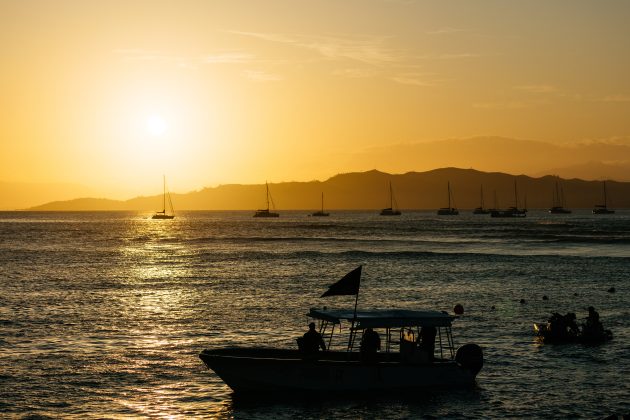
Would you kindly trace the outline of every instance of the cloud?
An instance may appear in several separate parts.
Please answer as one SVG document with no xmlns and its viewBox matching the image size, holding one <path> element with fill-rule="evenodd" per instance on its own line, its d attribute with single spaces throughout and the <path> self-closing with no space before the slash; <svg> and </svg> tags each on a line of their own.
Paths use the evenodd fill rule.
<svg viewBox="0 0 630 420">
<path fill-rule="evenodd" d="M 435 86 L 439 84 L 439 80 L 429 80 L 426 74 L 417 74 L 410 73 L 406 74 L 402 74 L 396 75 L 390 78 L 393 81 L 397 83 L 416 86 L 425 87 Z"/>
<path fill-rule="evenodd" d="M 352 78 L 367 78 L 377 76 L 378 72 L 372 69 L 364 68 L 346 68 L 344 69 L 338 69 L 333 71 L 332 74 L 345 77 Z"/>
<path fill-rule="evenodd" d="M 558 89 L 556 87 L 549 85 L 522 85 L 520 86 L 515 86 L 514 89 L 515 89 L 532 93 L 543 94 L 554 93 L 558 93 Z"/>
<path fill-rule="evenodd" d="M 359 36 L 349 37 L 318 36 L 312 35 L 293 35 L 236 31 L 230 31 L 234 34 L 251 37 L 267 41 L 289 45 L 316 52 L 320 56 L 326 59 L 333 60 L 338 60 L 343 59 L 356 61 L 376 66 L 394 63 L 400 60 L 399 55 L 384 46 L 387 37 Z"/>
<path fill-rule="evenodd" d="M 183 61 L 183 57 L 165 53 L 161 51 L 140 49 L 115 49 L 113 52 L 124 57 L 127 60 L 150 61 L 167 61 L 171 62 L 176 61 Z"/>
<path fill-rule="evenodd" d="M 463 32 L 466 30 L 457 28 L 449 27 L 443 27 L 433 30 L 427 31 L 426 34 L 431 35 L 441 35 L 457 33 Z"/>
<path fill-rule="evenodd" d="M 630 95 L 626 94 L 614 94 L 612 95 L 608 95 L 601 99 L 602 102 L 623 103 L 628 102 L 630 102 Z"/>
<path fill-rule="evenodd" d="M 255 70 L 245 70 L 243 73 L 245 77 L 252 81 L 261 82 L 273 82 L 282 80 L 282 77 L 276 74 L 267 73 L 263 71 Z"/>
<path fill-rule="evenodd" d="M 200 57 L 193 57 L 176 55 L 156 50 L 132 49 L 116 49 L 113 53 L 123 56 L 125 60 L 134 61 L 154 61 L 174 63 L 181 67 L 193 67 L 200 64 L 246 64 L 254 62 L 256 57 L 252 54 L 240 51 L 226 51 L 207 54 Z"/>
<path fill-rule="evenodd" d="M 474 58 L 478 58 L 482 56 L 481 55 L 476 53 L 452 53 L 448 54 L 442 54 L 436 57 L 439 59 L 447 60 L 456 59 Z"/>
<path fill-rule="evenodd" d="M 248 63 L 253 61 L 255 57 L 254 55 L 248 53 L 238 52 L 221 52 L 223 53 L 210 54 L 203 57 L 202 62 L 209 64 L 239 64 Z"/>
<path fill-rule="evenodd" d="M 472 108 L 483 109 L 519 109 L 528 108 L 533 106 L 524 102 L 518 101 L 506 101 L 504 102 L 488 102 L 474 103 Z"/>
</svg>

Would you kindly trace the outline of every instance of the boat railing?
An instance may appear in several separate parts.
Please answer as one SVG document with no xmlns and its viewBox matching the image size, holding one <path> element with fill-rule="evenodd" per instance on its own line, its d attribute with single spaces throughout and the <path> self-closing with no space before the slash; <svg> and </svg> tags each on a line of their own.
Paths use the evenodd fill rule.
<svg viewBox="0 0 630 420">
<path fill-rule="evenodd" d="M 421 346 L 421 327 L 403 327 L 397 328 L 388 327 L 386 328 L 374 328 L 376 331 L 381 330 L 383 340 L 381 353 L 384 358 L 390 358 L 386 355 L 392 355 L 401 352 L 405 342 L 412 343 L 416 347 Z M 436 327 L 436 335 L 434 343 L 435 349 L 433 357 L 443 360 L 451 360 L 455 358 L 456 350 L 451 327 L 449 326 Z M 320 320 L 318 329 L 325 341 L 329 350 L 333 350 L 333 347 L 339 348 L 344 342 L 340 335 L 335 335 L 335 323 L 324 320 Z M 356 353 L 357 347 L 357 337 L 360 343 L 361 334 L 366 328 L 354 325 L 348 328 L 350 335 L 347 342 L 346 352 L 351 353 Z M 339 332 L 342 331 L 341 323 L 339 323 Z M 333 340 L 334 336 L 338 339 Z"/>
</svg>

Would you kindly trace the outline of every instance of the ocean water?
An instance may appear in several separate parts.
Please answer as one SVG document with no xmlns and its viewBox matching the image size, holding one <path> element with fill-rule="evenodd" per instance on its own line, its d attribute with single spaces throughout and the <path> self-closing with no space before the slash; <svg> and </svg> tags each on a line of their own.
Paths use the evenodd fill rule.
<svg viewBox="0 0 630 420">
<path fill-rule="evenodd" d="M 271 418 L 476 418 L 503 417 L 602 418 L 612 414 L 630 414 L 630 327 L 630 212 L 595 217 L 586 211 L 561 216 L 531 211 L 526 219 L 493 219 L 479 214 L 440 218 L 429 212 L 407 212 L 399 217 L 381 217 L 372 212 L 336 212 L 328 218 L 310 218 L 303 212 L 285 212 L 275 220 L 253 219 L 250 212 L 182 212 L 173 220 L 153 221 L 144 214 L 119 212 L 67 213 L 0 212 L 0 411 L 3 417 L 53 418 L 186 417 Z M 451 310 L 456 303 L 463 304 L 466 313 L 453 323 L 455 344 L 477 343 L 484 349 L 485 363 L 474 389 L 421 391 L 402 396 L 320 398 L 312 395 L 297 399 L 240 399 L 198 359 L 201 349 L 227 345 L 295 346 L 295 338 L 306 331 L 308 307 L 352 307 L 354 297 L 319 298 L 327 286 L 360 264 L 364 267 L 358 307 Z M 533 337 L 532 323 L 546 320 L 552 311 L 573 312 L 583 319 L 590 304 L 596 307 L 605 326 L 613 331 L 613 341 L 597 346 L 539 344 Z"/>
</svg>

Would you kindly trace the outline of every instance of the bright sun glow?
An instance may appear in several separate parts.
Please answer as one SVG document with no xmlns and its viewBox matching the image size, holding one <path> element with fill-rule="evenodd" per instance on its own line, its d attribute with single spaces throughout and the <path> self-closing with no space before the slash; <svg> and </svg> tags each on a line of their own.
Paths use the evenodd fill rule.
<svg viewBox="0 0 630 420">
<path fill-rule="evenodd" d="M 146 120 L 146 128 L 148 133 L 153 136 L 160 136 L 164 134 L 167 129 L 167 125 L 164 119 L 157 115 L 150 115 Z"/>
</svg>

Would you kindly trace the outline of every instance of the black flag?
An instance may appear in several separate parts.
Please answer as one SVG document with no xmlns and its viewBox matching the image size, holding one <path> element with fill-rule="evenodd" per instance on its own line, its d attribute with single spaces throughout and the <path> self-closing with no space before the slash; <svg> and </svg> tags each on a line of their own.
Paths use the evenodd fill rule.
<svg viewBox="0 0 630 420">
<path fill-rule="evenodd" d="M 347 274 L 341 279 L 335 283 L 329 286 L 328 290 L 319 297 L 325 297 L 339 295 L 358 295 L 359 291 L 360 282 L 362 266 L 361 265 Z"/>
</svg>

